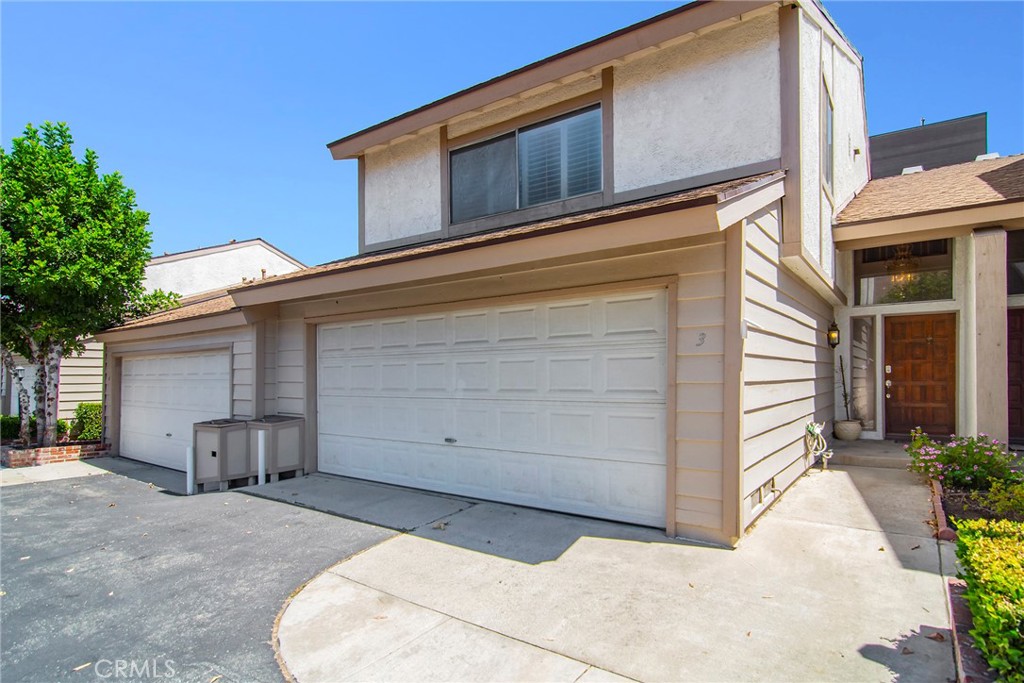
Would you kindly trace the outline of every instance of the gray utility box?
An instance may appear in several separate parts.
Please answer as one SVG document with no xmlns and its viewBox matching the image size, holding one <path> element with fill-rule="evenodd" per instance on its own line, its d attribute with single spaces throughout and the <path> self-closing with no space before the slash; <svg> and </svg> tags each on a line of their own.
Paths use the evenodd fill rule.
<svg viewBox="0 0 1024 683">
<path fill-rule="evenodd" d="M 256 476 L 255 467 L 250 465 L 246 435 L 246 424 L 245 420 L 225 419 L 216 419 L 194 424 L 194 454 L 196 461 L 196 483 L 202 485 L 219 483 L 221 490 L 225 490 L 230 480 Z"/>
<path fill-rule="evenodd" d="M 303 475 L 304 463 L 304 440 L 305 418 L 280 415 L 271 415 L 248 421 L 248 448 L 254 471 L 258 470 L 258 433 L 266 432 L 266 463 L 267 471 L 271 476 L 269 481 L 277 481 L 279 473 L 295 471 L 297 476 Z"/>
</svg>

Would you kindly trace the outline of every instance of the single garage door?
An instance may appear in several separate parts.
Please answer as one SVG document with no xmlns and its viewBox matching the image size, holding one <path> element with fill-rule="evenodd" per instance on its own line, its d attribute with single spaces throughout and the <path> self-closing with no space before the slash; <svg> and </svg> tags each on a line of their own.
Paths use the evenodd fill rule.
<svg viewBox="0 0 1024 683">
<path fill-rule="evenodd" d="M 664 525 L 665 491 L 666 293 L 658 291 L 552 301 L 321 325 L 318 331 L 319 469 L 324 472 L 468 496 L 656 526 Z"/>
<path fill-rule="evenodd" d="M 168 354 L 125 358 L 122 363 L 121 398 L 120 452 L 122 456 L 178 470 L 185 470 L 185 449 L 192 444 L 192 423 L 218 418 L 231 417 L 231 356 L 228 350 L 196 353 Z"/>
</svg>

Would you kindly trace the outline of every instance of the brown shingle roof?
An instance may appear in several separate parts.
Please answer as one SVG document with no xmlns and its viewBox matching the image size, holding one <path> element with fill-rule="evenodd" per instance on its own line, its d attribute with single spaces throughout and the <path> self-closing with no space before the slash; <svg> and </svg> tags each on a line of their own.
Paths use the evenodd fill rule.
<svg viewBox="0 0 1024 683">
<path fill-rule="evenodd" d="M 911 174 L 871 180 L 862 191 L 838 216 L 836 225 L 843 225 L 939 212 L 1014 201 L 1024 201 L 1024 154 L 1001 158 L 969 162 Z"/>
<path fill-rule="evenodd" d="M 565 231 L 613 221 L 722 202 L 783 178 L 785 171 L 777 170 L 673 193 L 654 198 L 621 204 L 601 209 L 453 239 L 354 257 L 271 277 L 224 291 L 201 294 L 182 300 L 179 307 L 138 319 L 107 331 L 135 329 L 227 313 L 237 309 L 230 293 L 252 288 L 272 286 L 280 283 L 405 261 L 539 235 Z"/>
<path fill-rule="evenodd" d="M 365 268 L 484 246 L 490 244 L 585 227 L 593 225 L 696 206 L 719 203 L 784 177 L 784 171 L 776 170 L 643 200 L 620 204 L 605 208 L 526 224 L 494 231 L 349 258 L 263 279 L 254 283 L 230 288 L 229 292 L 276 285 L 284 282 L 311 278 L 326 274 Z"/>
<path fill-rule="evenodd" d="M 132 329 L 210 316 L 228 312 L 236 308 L 232 299 L 225 290 L 212 293 L 206 293 L 182 299 L 178 307 L 166 310 L 133 320 L 121 326 L 107 331 Z"/>
</svg>

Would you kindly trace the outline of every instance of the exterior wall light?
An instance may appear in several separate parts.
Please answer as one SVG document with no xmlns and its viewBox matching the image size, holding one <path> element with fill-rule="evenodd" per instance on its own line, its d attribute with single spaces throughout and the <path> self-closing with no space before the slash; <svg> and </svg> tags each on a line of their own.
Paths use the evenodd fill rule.
<svg viewBox="0 0 1024 683">
<path fill-rule="evenodd" d="M 834 349 L 840 344 L 840 331 L 836 322 L 833 321 L 830 325 L 827 332 L 827 340 L 830 348 Z"/>
</svg>

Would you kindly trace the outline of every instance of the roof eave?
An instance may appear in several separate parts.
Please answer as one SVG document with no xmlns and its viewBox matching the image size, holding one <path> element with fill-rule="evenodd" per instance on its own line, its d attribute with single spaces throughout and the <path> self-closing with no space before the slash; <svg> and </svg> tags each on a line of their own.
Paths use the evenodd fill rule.
<svg viewBox="0 0 1024 683">
<path fill-rule="evenodd" d="M 158 337 L 166 337 L 207 332 L 247 325 L 248 323 L 244 314 L 240 309 L 235 308 L 229 311 L 212 313 L 172 320 L 115 328 L 101 332 L 95 336 L 96 340 L 105 343 L 127 342 Z"/>
<path fill-rule="evenodd" d="M 946 238 L 968 233 L 977 228 L 997 226 L 1016 229 L 1024 227 L 1024 197 L 1010 200 L 891 216 L 839 223 L 833 229 L 833 239 L 838 250 L 847 250 L 930 239 Z"/>
</svg>

